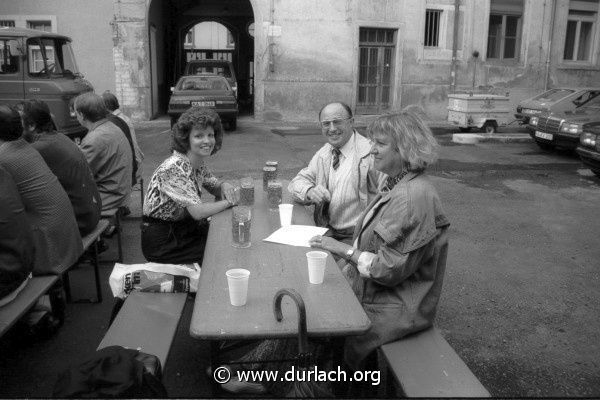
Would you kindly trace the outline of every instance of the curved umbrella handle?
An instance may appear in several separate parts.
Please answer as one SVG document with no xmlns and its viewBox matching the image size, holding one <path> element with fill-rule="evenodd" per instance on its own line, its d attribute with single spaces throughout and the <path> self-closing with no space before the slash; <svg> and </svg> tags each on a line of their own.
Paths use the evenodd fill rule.
<svg viewBox="0 0 600 400">
<path fill-rule="evenodd" d="M 299 354 L 306 353 L 308 349 L 307 335 L 306 311 L 304 302 L 300 294 L 296 291 L 292 289 L 280 289 L 275 295 L 273 301 L 273 309 L 275 317 L 278 322 L 281 322 L 283 318 L 281 307 L 282 298 L 287 295 L 293 299 L 296 304 L 298 312 L 298 324 Z"/>
</svg>

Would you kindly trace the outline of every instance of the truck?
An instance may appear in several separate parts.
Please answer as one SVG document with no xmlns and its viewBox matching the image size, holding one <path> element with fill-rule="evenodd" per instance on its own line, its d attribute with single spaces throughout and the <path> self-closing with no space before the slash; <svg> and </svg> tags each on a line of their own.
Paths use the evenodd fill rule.
<svg viewBox="0 0 600 400">
<path fill-rule="evenodd" d="M 75 57 L 71 45 L 71 39 L 66 36 L 48 32 L 23 28 L 3 27 L 0 31 L 0 104 L 14 105 L 27 99 L 36 99 L 46 102 L 50 109 L 56 130 L 76 140 L 84 136 L 87 130 L 78 123 L 73 106 L 74 98 L 85 92 L 93 91 L 93 87 L 78 70 Z"/>
</svg>

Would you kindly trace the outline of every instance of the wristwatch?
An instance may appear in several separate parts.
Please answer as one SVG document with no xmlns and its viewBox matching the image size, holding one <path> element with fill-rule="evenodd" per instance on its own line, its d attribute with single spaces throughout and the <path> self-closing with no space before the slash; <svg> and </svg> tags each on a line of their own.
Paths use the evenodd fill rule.
<svg viewBox="0 0 600 400">
<path fill-rule="evenodd" d="M 346 259 L 349 260 L 351 259 L 354 254 L 356 250 L 356 249 L 352 247 L 353 248 L 348 249 L 345 253 Z"/>
</svg>

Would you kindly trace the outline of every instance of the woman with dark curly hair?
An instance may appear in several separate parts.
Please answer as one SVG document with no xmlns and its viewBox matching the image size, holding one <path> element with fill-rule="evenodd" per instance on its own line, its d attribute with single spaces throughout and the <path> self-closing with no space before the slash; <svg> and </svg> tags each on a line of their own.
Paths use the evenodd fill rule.
<svg viewBox="0 0 600 400">
<path fill-rule="evenodd" d="M 163 162 L 155 171 L 148 186 L 144 202 L 142 232 L 142 251 L 148 261 L 164 263 L 189 263 L 202 261 L 208 228 L 207 218 L 237 204 L 239 195 L 232 184 L 218 180 L 208 169 L 204 161 L 221 148 L 223 136 L 221 122 L 217 113 L 209 109 L 194 107 L 184 113 L 173 127 L 172 134 L 172 155 Z M 216 202 L 206 203 L 201 201 L 201 190 L 202 186 L 217 198 Z"/>
</svg>

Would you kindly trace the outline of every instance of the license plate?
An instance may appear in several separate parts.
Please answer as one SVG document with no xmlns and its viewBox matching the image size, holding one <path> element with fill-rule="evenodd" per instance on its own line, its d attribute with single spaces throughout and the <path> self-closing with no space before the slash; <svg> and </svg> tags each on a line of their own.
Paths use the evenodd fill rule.
<svg viewBox="0 0 600 400">
<path fill-rule="evenodd" d="M 208 107 L 213 107 L 215 106 L 215 102 L 213 101 L 191 101 L 191 105 L 193 106 Z"/>
<path fill-rule="evenodd" d="M 544 139 L 549 140 L 553 140 L 553 134 L 549 134 L 544 132 L 536 131 L 535 132 L 535 136 Z"/>
</svg>

